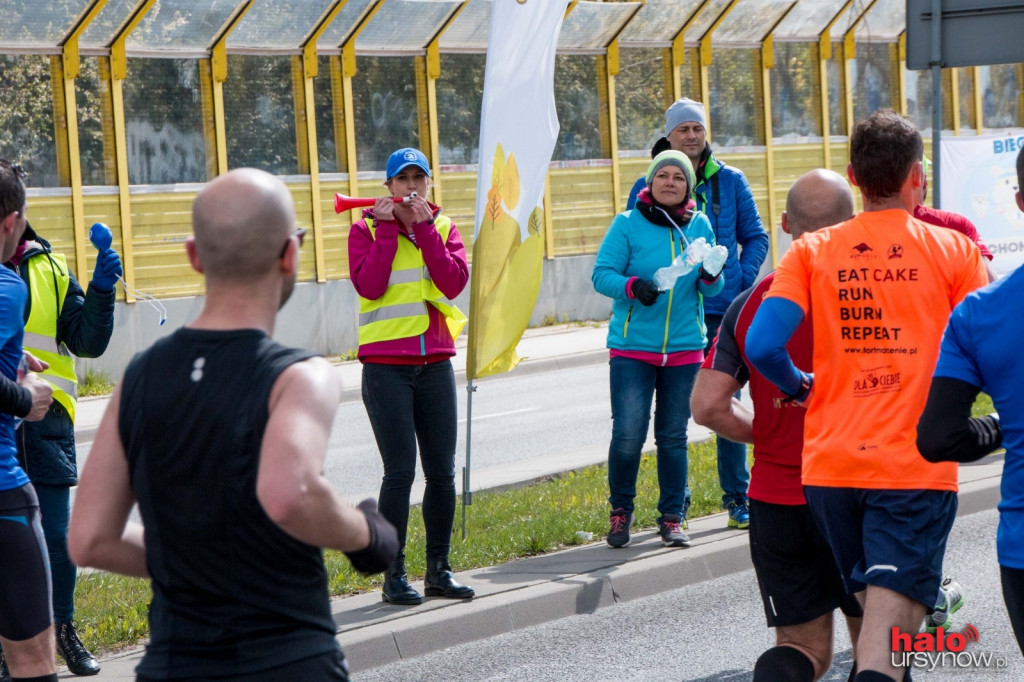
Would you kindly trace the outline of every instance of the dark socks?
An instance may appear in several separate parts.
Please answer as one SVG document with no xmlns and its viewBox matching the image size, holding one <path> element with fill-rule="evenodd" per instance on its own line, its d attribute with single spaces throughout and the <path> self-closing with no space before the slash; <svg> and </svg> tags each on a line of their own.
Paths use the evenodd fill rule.
<svg viewBox="0 0 1024 682">
<path fill-rule="evenodd" d="M 856 682 L 898 682 L 886 674 L 875 671 L 863 671 L 858 673 L 854 679 Z"/>
<path fill-rule="evenodd" d="M 814 669 L 813 662 L 805 655 L 795 648 L 787 646 L 777 646 L 764 652 L 757 660 L 754 667 L 753 682 L 813 682 L 814 676 Z"/>
</svg>

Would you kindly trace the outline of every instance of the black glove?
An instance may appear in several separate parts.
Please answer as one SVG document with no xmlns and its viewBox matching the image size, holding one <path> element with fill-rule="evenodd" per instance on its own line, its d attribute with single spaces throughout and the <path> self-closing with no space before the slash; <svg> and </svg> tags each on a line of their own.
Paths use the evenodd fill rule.
<svg viewBox="0 0 1024 682">
<path fill-rule="evenodd" d="M 366 575 L 382 572 L 396 557 L 400 548 L 396 528 L 378 512 L 376 501 L 368 497 L 356 506 L 364 513 L 368 524 L 370 535 L 369 545 L 363 549 L 345 553 L 354 568 L 359 572 Z"/>
<path fill-rule="evenodd" d="M 639 302 L 645 306 L 653 305 L 656 301 L 661 292 L 651 283 L 638 278 L 633 281 L 631 286 L 633 295 Z"/>
</svg>

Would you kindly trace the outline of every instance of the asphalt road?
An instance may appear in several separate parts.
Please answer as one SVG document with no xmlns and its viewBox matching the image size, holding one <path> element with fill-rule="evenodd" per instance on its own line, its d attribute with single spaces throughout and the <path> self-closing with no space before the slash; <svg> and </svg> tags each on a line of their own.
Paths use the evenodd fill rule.
<svg viewBox="0 0 1024 682">
<path fill-rule="evenodd" d="M 755 658 L 774 643 L 774 635 L 766 628 L 753 570 L 669 592 L 650 598 L 621 603 L 609 608 L 453 648 L 354 675 L 355 682 L 443 681 L 450 682 L 531 680 L 535 682 L 661 681 L 669 680 L 749 682 Z M 946 573 L 957 578 L 965 587 L 965 606 L 953 617 L 956 631 L 969 622 L 979 630 L 979 640 L 966 650 L 1004 660 L 1006 668 L 939 667 L 932 671 L 914 669 L 914 680 L 991 680 L 1007 682 L 1024 679 L 1024 659 L 1014 640 L 1002 600 L 995 551 L 996 511 L 990 510 L 957 519 L 946 552 Z M 836 627 L 835 661 L 823 680 L 845 682 L 851 665 L 851 645 L 843 627 Z"/>
<path fill-rule="evenodd" d="M 479 382 L 473 398 L 473 415 L 471 461 L 473 470 L 542 455 L 550 455 L 591 445 L 606 449 L 611 433 L 611 422 L 607 364 L 600 364 L 558 371 L 518 375 L 514 373 Z M 377 495 L 383 470 L 368 418 L 360 400 L 340 404 L 333 426 L 325 470 L 328 477 L 342 495 L 351 500 Z M 463 384 L 458 389 L 458 443 L 456 453 L 456 474 L 458 478 L 465 461 L 467 392 Z M 422 481 L 422 472 L 417 468 L 417 481 Z"/>
</svg>

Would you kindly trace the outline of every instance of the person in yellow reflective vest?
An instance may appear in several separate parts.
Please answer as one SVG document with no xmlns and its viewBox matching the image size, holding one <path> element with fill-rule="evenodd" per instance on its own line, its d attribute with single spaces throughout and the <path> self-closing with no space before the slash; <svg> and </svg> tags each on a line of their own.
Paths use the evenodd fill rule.
<svg viewBox="0 0 1024 682">
<path fill-rule="evenodd" d="M 101 671 L 98 661 L 82 644 L 73 625 L 75 585 L 78 571 L 68 554 L 67 533 L 70 509 L 70 489 L 78 480 L 74 427 L 77 387 L 74 356 L 92 358 L 100 356 L 106 349 L 112 333 L 115 301 L 115 284 L 123 269 L 117 252 L 110 248 L 99 252 L 91 283 L 86 294 L 70 270 L 64 256 L 52 252 L 50 244 L 28 225 L 14 255 L 6 265 L 16 270 L 28 287 L 29 295 L 25 311 L 24 349 L 50 365 L 39 375 L 53 387 L 53 401 L 43 420 L 22 422 L 16 433 L 19 461 L 36 489 L 51 568 L 53 610 L 58 652 L 62 655 L 70 671 L 77 675 L 93 675 Z"/>
<path fill-rule="evenodd" d="M 397 529 L 402 551 L 385 572 L 382 599 L 398 605 L 420 604 L 423 596 L 408 583 L 404 551 L 418 446 L 426 484 L 422 506 L 426 538 L 425 595 L 459 599 L 473 598 L 475 590 L 454 580 L 448 558 L 456 503 L 454 477 L 457 428 L 457 405 L 454 373 L 450 359 L 455 353 L 455 340 L 467 320 L 451 301 L 461 293 L 470 278 L 464 246 L 456 226 L 426 199 L 431 173 L 426 157 L 418 149 L 406 148 L 393 152 L 386 165 L 386 184 L 391 196 L 377 199 L 372 209 L 363 210 L 362 219 L 353 224 L 348 241 L 350 278 L 360 298 L 358 359 L 363 363 L 362 396 L 383 462 L 384 473 L 379 498 L 379 510 Z M 398 204 L 391 197 L 411 197 Z"/>
</svg>

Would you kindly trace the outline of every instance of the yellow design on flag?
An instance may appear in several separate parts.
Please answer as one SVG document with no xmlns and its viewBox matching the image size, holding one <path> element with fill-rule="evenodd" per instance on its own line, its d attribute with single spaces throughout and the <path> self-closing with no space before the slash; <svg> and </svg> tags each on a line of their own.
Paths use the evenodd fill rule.
<svg viewBox="0 0 1024 682">
<path fill-rule="evenodd" d="M 472 379 L 506 372 L 521 362 L 515 348 L 528 324 L 539 292 L 544 256 L 543 220 L 541 207 L 547 170 L 558 132 L 554 101 L 554 55 L 567 2 L 556 0 L 533 1 L 495 0 L 493 4 L 485 74 L 479 154 L 477 197 L 477 223 L 473 248 L 468 344 L 466 360 L 467 378 Z"/>
</svg>

